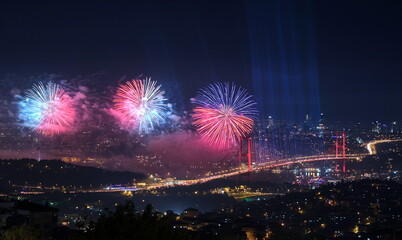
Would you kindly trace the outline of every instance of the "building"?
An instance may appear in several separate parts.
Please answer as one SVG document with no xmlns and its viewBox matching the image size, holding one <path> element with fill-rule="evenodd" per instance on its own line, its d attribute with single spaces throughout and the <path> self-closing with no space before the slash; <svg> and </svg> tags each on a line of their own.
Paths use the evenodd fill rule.
<svg viewBox="0 0 402 240">
<path fill-rule="evenodd" d="M 3 230 L 16 226 L 24 225 L 28 225 L 38 230 L 44 236 L 50 236 L 53 230 L 57 225 L 57 217 L 58 209 L 34 203 L 27 201 L 21 201 L 9 199 L 2 199 L 0 202 L 0 228 Z"/>
</svg>

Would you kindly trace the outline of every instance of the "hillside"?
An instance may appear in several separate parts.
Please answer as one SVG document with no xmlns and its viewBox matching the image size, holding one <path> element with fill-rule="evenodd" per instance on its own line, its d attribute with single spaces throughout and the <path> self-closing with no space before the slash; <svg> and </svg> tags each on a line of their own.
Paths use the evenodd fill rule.
<svg viewBox="0 0 402 240">
<path fill-rule="evenodd" d="M 13 185 L 17 185 L 36 186 L 40 185 L 44 187 L 60 186 L 79 187 L 95 187 L 103 185 L 118 184 L 124 184 L 131 183 L 135 180 L 140 180 L 145 178 L 145 175 L 141 173 L 125 172 L 118 172 L 91 167 L 74 165 L 57 160 L 46 160 L 38 161 L 31 159 L 22 159 L 18 160 L 0 160 L 0 181 L 4 184 L 10 183 Z"/>
</svg>

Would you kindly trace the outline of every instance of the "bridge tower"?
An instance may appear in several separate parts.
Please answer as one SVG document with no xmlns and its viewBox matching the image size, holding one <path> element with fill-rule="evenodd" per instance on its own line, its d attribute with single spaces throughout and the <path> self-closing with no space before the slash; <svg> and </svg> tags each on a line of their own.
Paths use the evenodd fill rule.
<svg viewBox="0 0 402 240">
<path fill-rule="evenodd" d="M 248 171 L 251 171 L 252 159 L 252 150 L 251 152 L 252 146 L 252 141 L 251 137 L 247 137 L 245 138 L 241 138 L 239 142 L 239 167 L 240 167 L 243 161 L 243 158 L 246 157 L 247 159 L 247 163 Z M 243 147 L 243 145 L 246 145 L 247 152 L 244 152 Z"/>
<path fill-rule="evenodd" d="M 346 171 L 346 136 L 345 132 L 342 132 L 340 135 L 337 131 L 336 133 L 335 146 L 335 154 L 336 158 L 335 163 L 335 172 L 338 172 L 338 169 L 339 161 L 342 160 L 342 172 L 345 173 Z M 339 141 L 339 137 L 340 138 L 342 139 L 342 143 L 340 145 Z M 342 152 L 340 152 L 340 149 L 342 149 Z"/>
</svg>

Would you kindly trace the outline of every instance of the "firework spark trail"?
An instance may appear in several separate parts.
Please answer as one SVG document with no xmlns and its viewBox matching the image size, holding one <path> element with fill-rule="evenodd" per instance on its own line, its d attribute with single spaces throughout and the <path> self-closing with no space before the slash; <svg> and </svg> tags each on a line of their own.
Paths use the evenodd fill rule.
<svg viewBox="0 0 402 240">
<path fill-rule="evenodd" d="M 220 148 L 227 148 L 234 145 L 243 137 L 244 137 L 251 132 L 257 112 L 252 96 L 247 94 L 246 90 L 241 88 L 237 88 L 235 84 L 223 83 L 214 83 L 201 90 L 193 102 L 197 105 L 194 109 L 193 119 L 193 123 L 196 127 L 197 131 L 213 146 Z"/>
<path fill-rule="evenodd" d="M 39 133 L 46 135 L 54 135 L 54 134 L 66 131 L 72 124 L 75 118 L 75 109 L 71 100 L 71 99 L 59 85 L 51 82 L 45 84 L 41 82 L 32 86 L 32 89 L 27 90 L 25 99 L 19 102 L 19 118 L 24 121 L 24 124 L 30 127 Z"/>
<path fill-rule="evenodd" d="M 163 96 L 165 92 L 160 90 L 161 85 L 157 85 L 157 81 L 151 81 L 150 77 L 143 80 L 135 80 L 129 81 L 124 84 L 120 85 L 115 96 L 114 101 L 115 103 L 114 108 L 119 114 L 119 118 L 122 124 L 128 129 L 136 129 L 140 133 L 147 133 L 154 129 L 155 126 L 163 122 L 165 118 L 165 112 L 167 109 L 165 102 L 166 98 Z"/>
</svg>

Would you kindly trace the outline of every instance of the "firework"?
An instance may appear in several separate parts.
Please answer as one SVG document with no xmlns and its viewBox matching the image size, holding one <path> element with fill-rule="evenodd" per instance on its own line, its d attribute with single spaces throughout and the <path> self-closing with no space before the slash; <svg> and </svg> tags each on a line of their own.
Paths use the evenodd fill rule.
<svg viewBox="0 0 402 240">
<path fill-rule="evenodd" d="M 193 123 L 196 127 L 197 131 L 213 146 L 220 148 L 227 148 L 233 146 L 242 138 L 251 132 L 254 123 L 254 119 L 257 113 L 255 106 L 255 102 L 252 100 L 252 96 L 247 94 L 246 90 L 241 88 L 237 88 L 235 84 L 223 83 L 216 83 L 201 90 L 193 101 L 197 105 L 194 109 L 193 119 Z"/>
<path fill-rule="evenodd" d="M 147 133 L 152 130 L 161 123 L 164 122 L 165 114 L 167 107 L 165 103 L 166 99 L 163 95 L 165 92 L 160 90 L 161 85 L 157 85 L 157 81 L 151 81 L 150 77 L 142 80 L 133 80 L 119 86 L 114 99 L 115 104 L 114 109 L 118 112 L 118 116 L 122 124 L 128 129 L 134 129 L 141 133 Z"/>
<path fill-rule="evenodd" d="M 54 134 L 66 131 L 73 122 L 75 115 L 75 111 L 71 99 L 59 85 L 51 82 L 45 84 L 41 82 L 34 85 L 32 89 L 27 90 L 25 98 L 19 102 L 20 109 L 19 114 L 20 119 L 23 120 L 25 125 L 30 127 L 35 131 L 47 135 L 54 135 Z"/>
</svg>

